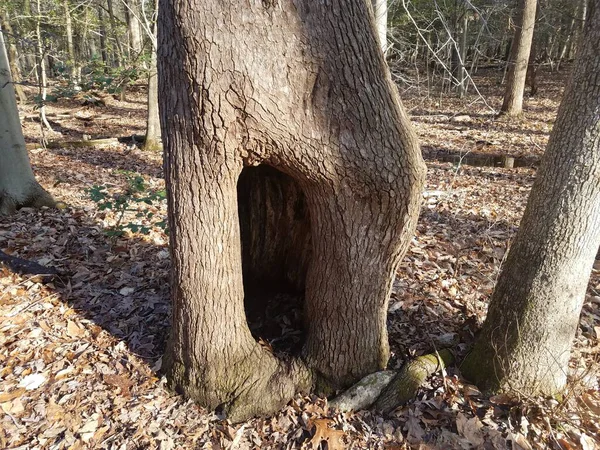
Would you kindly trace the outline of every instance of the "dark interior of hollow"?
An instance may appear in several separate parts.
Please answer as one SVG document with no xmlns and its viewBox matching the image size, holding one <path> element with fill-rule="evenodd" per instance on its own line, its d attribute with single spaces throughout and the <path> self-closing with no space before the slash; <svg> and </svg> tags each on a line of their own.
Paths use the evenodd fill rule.
<svg viewBox="0 0 600 450">
<path fill-rule="evenodd" d="M 268 342 L 276 353 L 297 353 L 301 348 L 304 340 L 303 331 L 303 305 L 306 274 L 311 255 L 310 228 L 310 219 L 305 197 L 300 187 L 293 178 L 267 165 L 244 168 L 238 180 L 238 203 L 242 248 L 242 259 L 246 314 L 250 329 L 255 338 Z"/>
</svg>

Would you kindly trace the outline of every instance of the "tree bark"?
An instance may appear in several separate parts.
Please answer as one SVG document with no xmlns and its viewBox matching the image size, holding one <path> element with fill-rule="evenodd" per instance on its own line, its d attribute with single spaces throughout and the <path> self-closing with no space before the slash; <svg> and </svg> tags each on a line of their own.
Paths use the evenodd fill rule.
<svg viewBox="0 0 600 450">
<path fill-rule="evenodd" d="M 600 239 L 600 56 L 597 50 L 600 46 L 600 0 L 590 2 L 590 18 L 570 83 L 565 92 L 548 146 L 529 198 L 524 216 L 491 300 L 487 319 L 472 351 L 462 365 L 462 372 L 484 389 L 514 389 L 520 393 L 553 395 L 562 390 L 566 382 L 571 345 L 575 334 L 589 277 Z"/>
<path fill-rule="evenodd" d="M 394 274 L 415 230 L 425 172 L 415 134 L 398 98 L 377 39 L 367 3 L 361 0 L 336 0 L 327 5 L 305 0 L 243 4 L 200 0 L 186 3 L 165 0 L 160 6 L 158 58 L 159 84 L 171 231 L 173 298 L 172 332 L 164 362 L 170 386 L 209 407 L 222 406 L 234 421 L 275 411 L 298 391 L 308 391 L 316 384 L 321 393 L 348 386 L 364 376 L 385 367 L 389 355 L 386 327 L 387 304 Z M 244 166 L 267 165 L 287 175 L 302 193 L 310 222 L 310 255 L 305 282 L 305 343 L 301 354 L 285 362 L 259 345 L 250 334 L 244 311 L 243 250 L 252 240 L 241 242 L 237 185 Z M 264 224 L 251 228 L 250 233 L 276 234 Z M 286 199 L 275 207 L 293 210 Z M 296 255 L 306 251 L 291 244 Z"/>
<path fill-rule="evenodd" d="M 70 82 L 75 85 L 79 84 L 75 49 L 73 39 L 73 31 L 69 0 L 64 0 L 63 5 L 65 13 L 65 26 L 67 45 L 68 54 L 69 58 L 68 63 L 70 74 Z"/>
<path fill-rule="evenodd" d="M 10 70 L 2 32 L 0 28 L 0 116 L 2 120 L 0 127 L 0 214 L 8 214 L 23 206 L 54 206 L 55 202 L 52 198 L 35 180 L 29 161 L 19 118 L 14 88 L 10 76 Z"/>
<path fill-rule="evenodd" d="M 112 0 L 107 0 L 107 10 L 109 15 L 112 37 L 114 41 L 114 45 L 116 50 L 114 53 L 115 62 L 117 67 L 120 67 L 123 63 L 123 53 L 119 36 L 116 22 L 116 18 L 114 12 L 114 6 Z"/>
<path fill-rule="evenodd" d="M 377 34 L 382 52 L 385 54 L 388 48 L 387 37 L 387 27 L 388 9 L 387 0 L 372 0 L 372 5 L 375 23 L 375 27 L 377 31 Z"/>
<path fill-rule="evenodd" d="M 529 56 L 532 42 L 535 23 L 536 4 L 537 0 L 519 0 L 518 12 L 515 27 L 515 31 L 510 54 L 508 77 L 501 113 L 510 116 L 517 116 L 522 113 L 523 97 Z"/>
<path fill-rule="evenodd" d="M 109 65 L 108 54 L 106 42 L 106 38 L 107 34 L 106 27 L 104 21 L 104 15 L 102 6 L 98 5 L 99 32 L 100 47 L 101 55 L 104 67 L 105 74 Z"/>
<path fill-rule="evenodd" d="M 140 23 L 138 17 L 139 13 L 140 13 L 137 0 L 127 0 L 127 5 L 125 9 L 128 27 L 130 42 L 130 47 L 134 54 L 133 59 L 138 58 L 142 50 L 142 39 L 140 31 Z"/>
<path fill-rule="evenodd" d="M 156 44 L 157 28 L 156 19 L 158 12 L 159 1 L 157 0 L 155 4 L 153 35 L 151 40 L 152 49 L 149 74 L 148 79 L 147 121 L 146 134 L 144 144 L 144 150 L 151 151 L 162 151 L 158 96 L 157 61 L 157 53 Z"/>
<path fill-rule="evenodd" d="M 23 80 L 18 60 L 18 52 L 17 47 L 12 41 L 8 46 L 8 56 L 11 74 L 12 74 L 13 86 L 20 102 L 23 103 L 27 101 L 27 97 L 21 84 L 18 84 Z M 5 30 L 10 35 L 14 35 L 10 22 L 8 11 L 0 13 L 0 28 Z"/>
<path fill-rule="evenodd" d="M 44 142 L 46 141 L 45 136 L 45 128 L 49 131 L 54 131 L 47 119 L 45 104 L 47 96 L 47 80 L 46 57 L 44 46 L 44 40 L 41 31 L 41 20 L 42 16 L 40 0 L 37 0 L 36 23 L 35 34 L 36 32 L 36 48 L 37 52 L 36 57 L 37 62 L 38 84 L 39 101 L 38 108 L 41 126 L 42 138 Z"/>
</svg>

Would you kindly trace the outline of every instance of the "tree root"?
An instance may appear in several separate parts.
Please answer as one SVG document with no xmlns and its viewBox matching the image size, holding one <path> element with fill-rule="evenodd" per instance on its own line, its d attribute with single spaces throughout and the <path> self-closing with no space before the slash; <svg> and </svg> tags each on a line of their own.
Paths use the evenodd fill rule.
<svg viewBox="0 0 600 450">
<path fill-rule="evenodd" d="M 447 348 L 438 352 L 421 356 L 404 364 L 398 372 L 388 371 L 377 372 L 365 377 L 349 389 L 331 401 L 330 406 L 345 411 L 363 409 L 370 407 L 387 413 L 404 404 L 415 397 L 419 388 L 429 376 L 453 363 L 455 357 Z"/>
<path fill-rule="evenodd" d="M 25 193 L 19 192 L 15 193 L 7 192 L 0 187 L 0 215 L 8 215 L 12 214 L 19 209 L 25 207 L 40 208 L 45 206 L 52 208 L 57 207 L 57 203 L 50 194 L 41 187 L 35 180 L 32 184 L 25 189 Z"/>
<path fill-rule="evenodd" d="M 56 269 L 41 265 L 36 262 L 6 254 L 0 249 L 0 264 L 6 265 L 9 269 L 15 273 L 34 275 L 44 275 L 49 276 L 56 275 L 57 273 Z"/>
</svg>

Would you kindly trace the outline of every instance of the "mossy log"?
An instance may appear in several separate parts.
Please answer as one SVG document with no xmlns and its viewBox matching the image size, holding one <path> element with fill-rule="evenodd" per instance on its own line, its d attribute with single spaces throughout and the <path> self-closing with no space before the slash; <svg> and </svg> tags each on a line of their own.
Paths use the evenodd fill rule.
<svg viewBox="0 0 600 450">
<path fill-rule="evenodd" d="M 418 390 L 426 379 L 434 373 L 444 368 L 454 361 L 454 356 L 447 348 L 435 353 L 424 355 L 406 363 L 397 373 L 391 381 L 383 390 L 381 394 L 373 405 L 374 409 L 385 412 L 389 412 L 414 398 Z"/>
</svg>

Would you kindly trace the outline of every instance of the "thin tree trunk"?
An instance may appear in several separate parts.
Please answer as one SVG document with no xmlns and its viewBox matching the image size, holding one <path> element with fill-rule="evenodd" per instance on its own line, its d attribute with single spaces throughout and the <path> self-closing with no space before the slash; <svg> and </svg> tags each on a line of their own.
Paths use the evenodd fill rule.
<svg viewBox="0 0 600 450">
<path fill-rule="evenodd" d="M 115 55 L 115 61 L 117 67 L 121 67 L 123 63 L 123 52 L 117 28 L 115 15 L 114 14 L 113 4 L 112 0 L 107 0 L 107 7 L 109 15 L 112 36 L 116 50 Z"/>
<path fill-rule="evenodd" d="M 66 33 L 67 47 L 69 58 L 68 64 L 70 73 L 70 79 L 71 83 L 77 85 L 79 82 L 77 75 L 78 72 L 77 67 L 76 57 L 73 39 L 73 32 L 71 14 L 70 9 L 69 0 L 64 0 L 63 5 L 65 13 L 65 27 Z"/>
<path fill-rule="evenodd" d="M 523 219 L 491 300 L 487 319 L 472 351 L 461 366 L 463 373 L 483 388 L 513 390 L 526 395 L 553 395 L 561 391 L 566 384 L 571 346 L 577 327 L 591 270 L 600 241 L 600 72 L 600 0 L 593 0 L 590 5 L 591 13 L 572 78 L 565 92 L 548 146 L 531 192 Z"/>
<path fill-rule="evenodd" d="M 157 31 L 157 25 L 156 18 L 158 14 L 158 8 L 159 2 L 155 2 L 155 11 L 154 16 L 155 20 L 153 28 L 151 61 L 148 82 L 147 125 L 144 145 L 144 149 L 148 151 L 158 151 L 162 150 L 160 122 L 159 112 L 158 95 L 157 57 L 156 41 Z"/>
<path fill-rule="evenodd" d="M 98 5 L 98 16 L 100 25 L 99 30 L 100 47 L 101 55 L 104 67 L 104 72 L 106 72 L 109 64 L 107 47 L 106 42 L 106 28 L 104 24 L 103 11 L 102 7 Z"/>
<path fill-rule="evenodd" d="M 10 23 L 10 19 L 8 11 L 0 14 L 0 28 L 4 29 L 7 34 L 8 34 L 11 41 L 8 47 L 8 56 L 13 83 L 14 88 L 20 102 L 24 104 L 27 100 L 27 97 L 21 84 L 22 80 L 23 80 L 19 64 L 19 60 L 17 47 L 14 42 L 14 33 Z"/>
<path fill-rule="evenodd" d="M 196 2 L 165 1 L 160 6 L 158 64 L 162 128 L 165 132 L 165 172 L 168 189 L 173 291 L 172 332 L 164 362 L 170 386 L 211 408 L 221 405 L 233 421 L 275 411 L 298 391 L 306 392 L 315 384 L 321 393 L 348 386 L 367 374 L 385 368 L 389 354 L 386 326 L 387 304 L 395 270 L 412 237 L 419 208 L 424 169 L 414 132 L 400 103 L 381 51 L 367 4 L 362 0 L 336 0 L 327 5 L 307 0 L 280 3 Z M 244 311 L 243 257 L 248 241 L 241 242 L 237 187 L 243 167 L 264 164 L 285 173 L 302 192 L 310 221 L 311 254 L 305 281 L 305 342 L 301 356 L 285 362 L 258 344 L 249 331 Z M 282 219 L 300 207 L 283 196 L 281 201 L 262 206 L 288 210 Z M 249 232 L 286 237 L 286 228 L 268 231 L 264 222 Z"/>
<path fill-rule="evenodd" d="M 469 17 L 467 11 L 464 11 L 462 19 L 462 23 L 460 39 L 460 46 L 459 77 L 459 97 L 462 98 L 466 95 L 467 84 L 466 67 L 467 45 L 468 27 Z"/>
<path fill-rule="evenodd" d="M 40 98 L 39 109 L 40 123 L 43 141 L 46 142 L 44 131 L 45 126 L 49 131 L 53 131 L 53 130 L 46 117 L 45 103 L 47 96 L 47 84 L 46 57 L 44 47 L 43 38 L 41 32 L 41 5 L 40 0 L 37 0 L 36 29 L 37 63 L 39 78 L 39 94 Z"/>
<path fill-rule="evenodd" d="M 23 206 L 54 206 L 55 202 L 52 198 L 35 180 L 28 158 L 18 112 L 15 93 L 10 75 L 10 70 L 2 31 L 0 27 L 0 117 L 2 117 L 2 124 L 0 131 L 0 214 L 8 214 Z"/>
<path fill-rule="evenodd" d="M 573 11 L 573 15 L 570 21 L 569 27 L 567 28 L 566 33 L 565 39 L 562 47 L 560 51 L 557 66 L 557 70 L 559 70 L 563 60 L 568 56 L 570 46 L 572 41 L 572 37 L 574 33 L 576 28 L 575 23 L 576 22 L 575 17 L 576 11 Z"/>
<path fill-rule="evenodd" d="M 508 71 L 508 78 L 501 113 L 511 116 L 517 116 L 522 113 L 523 97 L 528 63 L 535 23 L 536 4 L 536 0 L 519 0 L 518 12 L 515 31 L 512 45 Z"/>
<path fill-rule="evenodd" d="M 375 22 L 375 26 L 377 33 L 381 49 L 384 54 L 386 53 L 388 47 L 387 38 L 387 25 L 388 11 L 387 0 L 372 0 L 372 5 Z"/>
<path fill-rule="evenodd" d="M 142 40 L 140 30 L 140 24 L 138 19 L 139 11 L 137 0 L 128 0 L 126 9 L 125 7 L 128 28 L 130 41 L 130 46 L 133 53 L 133 59 L 138 58 L 142 50 Z"/>
</svg>

